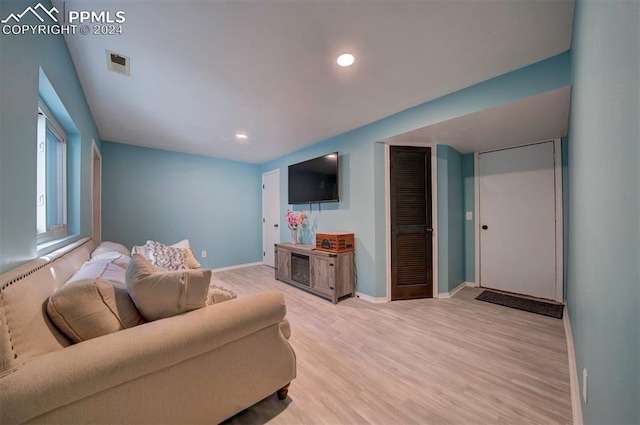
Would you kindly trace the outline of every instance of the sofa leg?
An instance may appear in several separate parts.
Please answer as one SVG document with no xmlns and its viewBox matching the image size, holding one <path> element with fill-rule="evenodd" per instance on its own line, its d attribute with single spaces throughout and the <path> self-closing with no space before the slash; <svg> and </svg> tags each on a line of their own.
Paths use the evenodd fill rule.
<svg viewBox="0 0 640 425">
<path fill-rule="evenodd" d="M 289 383 L 277 391 L 277 396 L 279 400 L 283 400 L 287 397 L 288 393 L 288 388 L 289 390 L 290 383 Z"/>
</svg>

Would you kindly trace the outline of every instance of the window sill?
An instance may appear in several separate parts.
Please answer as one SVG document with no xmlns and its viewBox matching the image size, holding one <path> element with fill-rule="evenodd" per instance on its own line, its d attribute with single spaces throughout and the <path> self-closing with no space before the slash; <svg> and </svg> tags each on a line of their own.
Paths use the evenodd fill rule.
<svg viewBox="0 0 640 425">
<path fill-rule="evenodd" d="M 63 237 L 63 238 L 45 242 L 37 245 L 37 256 L 39 257 L 69 244 L 77 240 L 79 235 L 71 235 Z"/>
</svg>

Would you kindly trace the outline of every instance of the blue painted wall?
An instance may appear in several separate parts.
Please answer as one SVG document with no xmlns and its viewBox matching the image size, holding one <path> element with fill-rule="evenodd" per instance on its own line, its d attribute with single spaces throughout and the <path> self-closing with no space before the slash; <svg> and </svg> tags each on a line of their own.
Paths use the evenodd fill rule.
<svg viewBox="0 0 640 425">
<path fill-rule="evenodd" d="M 464 257 L 465 252 L 464 231 L 464 192 L 462 166 L 462 155 L 450 146 L 437 145 L 438 171 L 438 193 L 437 197 L 438 207 L 438 293 L 445 293 L 451 291 L 465 280 Z"/>
<path fill-rule="evenodd" d="M 451 147 L 447 146 L 448 172 L 448 214 L 449 218 L 448 239 L 449 256 L 448 271 L 449 275 L 448 290 L 451 291 L 465 280 L 464 233 L 464 191 L 462 167 L 462 155 Z"/>
<path fill-rule="evenodd" d="M 467 282 L 475 282 L 475 225 L 476 221 L 475 196 L 474 153 L 462 155 L 462 170 L 464 203 L 463 207 L 464 213 L 468 212 L 472 212 L 472 220 L 467 220 L 464 217 L 464 280 Z"/>
<path fill-rule="evenodd" d="M 382 143 L 374 143 L 374 188 L 377 188 L 374 192 L 375 236 L 375 251 L 374 256 L 375 260 L 375 294 L 386 294 L 387 281 L 386 276 L 387 272 L 386 255 L 387 228 L 386 223 L 387 218 L 386 213 L 386 167 L 387 167 L 385 154 L 386 146 Z"/>
<path fill-rule="evenodd" d="M 288 200 L 288 165 L 339 150 L 340 201 L 336 203 L 313 204 L 310 212 L 308 204 L 294 206 L 294 210 L 306 209 L 308 217 L 308 225 L 303 228 L 302 242 L 308 244 L 315 243 L 315 233 L 320 232 L 354 232 L 356 241 L 357 290 L 366 294 L 379 297 L 386 296 L 386 279 L 376 275 L 386 271 L 384 264 L 384 256 L 382 265 L 374 261 L 383 241 L 376 233 L 376 222 L 380 223 L 384 218 L 384 174 L 374 179 L 374 167 L 384 167 L 384 156 L 380 157 L 380 150 L 374 163 L 374 140 L 349 133 L 333 139 L 317 144 L 262 165 L 261 173 L 280 168 L 281 234 L 281 241 L 290 242 L 290 233 L 284 221 L 284 214 L 289 207 Z M 383 185 L 380 192 L 375 191 L 376 183 Z M 376 247 L 376 239 L 380 243 Z"/>
<path fill-rule="evenodd" d="M 2 35 L 0 37 L 0 132 L 0 272 L 10 269 L 58 247 L 54 245 L 38 252 L 36 242 L 36 135 L 40 69 L 45 73 L 78 131 L 77 141 L 79 148 L 76 153 L 71 153 L 70 162 L 80 165 L 80 170 L 71 171 L 71 176 L 76 176 L 69 197 L 70 231 L 79 237 L 91 235 L 91 187 L 92 137 L 100 145 L 98 133 L 80 85 L 63 37 L 52 35 Z M 21 13 L 29 2 L 11 2 L 1 1 L 0 6 L 0 16 L 4 17 L 12 13 Z"/>
<path fill-rule="evenodd" d="M 130 248 L 134 245 L 142 245 L 148 240 L 155 240 L 169 245 L 184 239 L 189 239 L 198 259 L 204 267 L 213 268 L 262 261 L 261 228 L 261 176 L 258 165 L 120 144 L 104 141 L 103 149 L 103 240 L 112 240 L 124 244 Z M 199 256 L 203 250 L 207 250 L 207 257 L 203 259 Z"/>
<path fill-rule="evenodd" d="M 281 210 L 284 214 L 288 207 L 287 165 L 339 150 L 341 161 L 340 203 L 322 204 L 320 212 L 317 203 L 309 217 L 309 227 L 303 231 L 303 243 L 311 243 L 316 231 L 343 231 L 354 232 L 356 237 L 356 261 L 358 269 L 358 291 L 376 297 L 386 297 L 386 268 L 384 241 L 385 206 L 383 202 L 385 191 L 384 179 L 379 174 L 384 171 L 383 152 L 377 143 L 395 135 L 506 103 L 570 85 L 570 63 L 568 52 L 551 58 L 431 101 L 276 159 L 261 166 L 261 172 L 280 169 Z M 442 266 L 447 275 L 445 284 L 441 287 L 442 277 L 439 277 L 438 291 L 447 293 L 449 285 L 448 267 Z M 281 240 L 286 243 L 291 239 L 282 217 L 281 228 Z M 458 273 L 460 269 L 456 267 L 452 276 L 452 282 L 459 279 Z M 457 251 L 463 256 L 464 248 Z M 308 205 L 298 207 L 308 209 Z"/>
<path fill-rule="evenodd" d="M 570 183 L 569 202 L 569 248 L 567 301 L 575 344 L 579 376 L 585 367 L 588 371 L 588 403 L 583 405 L 584 423 L 589 424 L 640 424 L 640 265 L 640 85 L 640 1 L 587 1 L 577 0 L 575 9 L 572 54 L 572 105 L 570 117 L 568 170 Z"/>
</svg>

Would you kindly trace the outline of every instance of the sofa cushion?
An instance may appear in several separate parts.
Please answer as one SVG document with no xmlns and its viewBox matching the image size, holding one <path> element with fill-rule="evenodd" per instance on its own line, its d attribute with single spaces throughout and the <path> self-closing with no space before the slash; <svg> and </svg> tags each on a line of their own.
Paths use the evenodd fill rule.
<svg viewBox="0 0 640 425">
<path fill-rule="evenodd" d="M 144 321 L 124 287 L 101 279 L 81 279 L 66 283 L 50 296 L 47 305 L 47 312 L 49 317 L 59 330 L 76 343 L 142 324 Z"/>
<path fill-rule="evenodd" d="M 120 286 L 124 289 L 125 276 L 125 272 L 128 262 L 119 260 L 122 258 L 128 259 L 130 257 L 123 257 L 121 256 L 114 259 L 103 259 L 91 260 L 87 262 L 69 278 L 65 284 L 81 280 L 89 280 L 98 279 L 110 282 Z"/>
<path fill-rule="evenodd" d="M 129 252 L 127 248 L 123 245 L 118 243 L 106 241 L 97 246 L 91 254 L 91 259 L 98 258 L 115 258 L 119 255 L 123 255 L 128 256 Z"/>
<path fill-rule="evenodd" d="M 194 270 L 158 271 L 147 259 L 140 255 L 134 255 L 127 268 L 125 281 L 127 289 L 136 306 L 146 320 L 157 320 L 203 307 L 206 305 L 209 285 L 211 277 L 211 271 L 202 269 Z"/>
</svg>

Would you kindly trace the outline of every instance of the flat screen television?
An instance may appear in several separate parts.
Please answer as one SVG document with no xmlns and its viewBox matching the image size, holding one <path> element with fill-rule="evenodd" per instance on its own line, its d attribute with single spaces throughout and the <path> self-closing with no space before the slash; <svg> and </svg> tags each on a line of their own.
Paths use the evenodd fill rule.
<svg viewBox="0 0 640 425">
<path fill-rule="evenodd" d="M 288 166 L 288 186 L 289 204 L 298 204 L 328 202 L 335 202 L 339 201 L 339 191 L 338 152 L 334 152 L 329 154 Z"/>
</svg>

